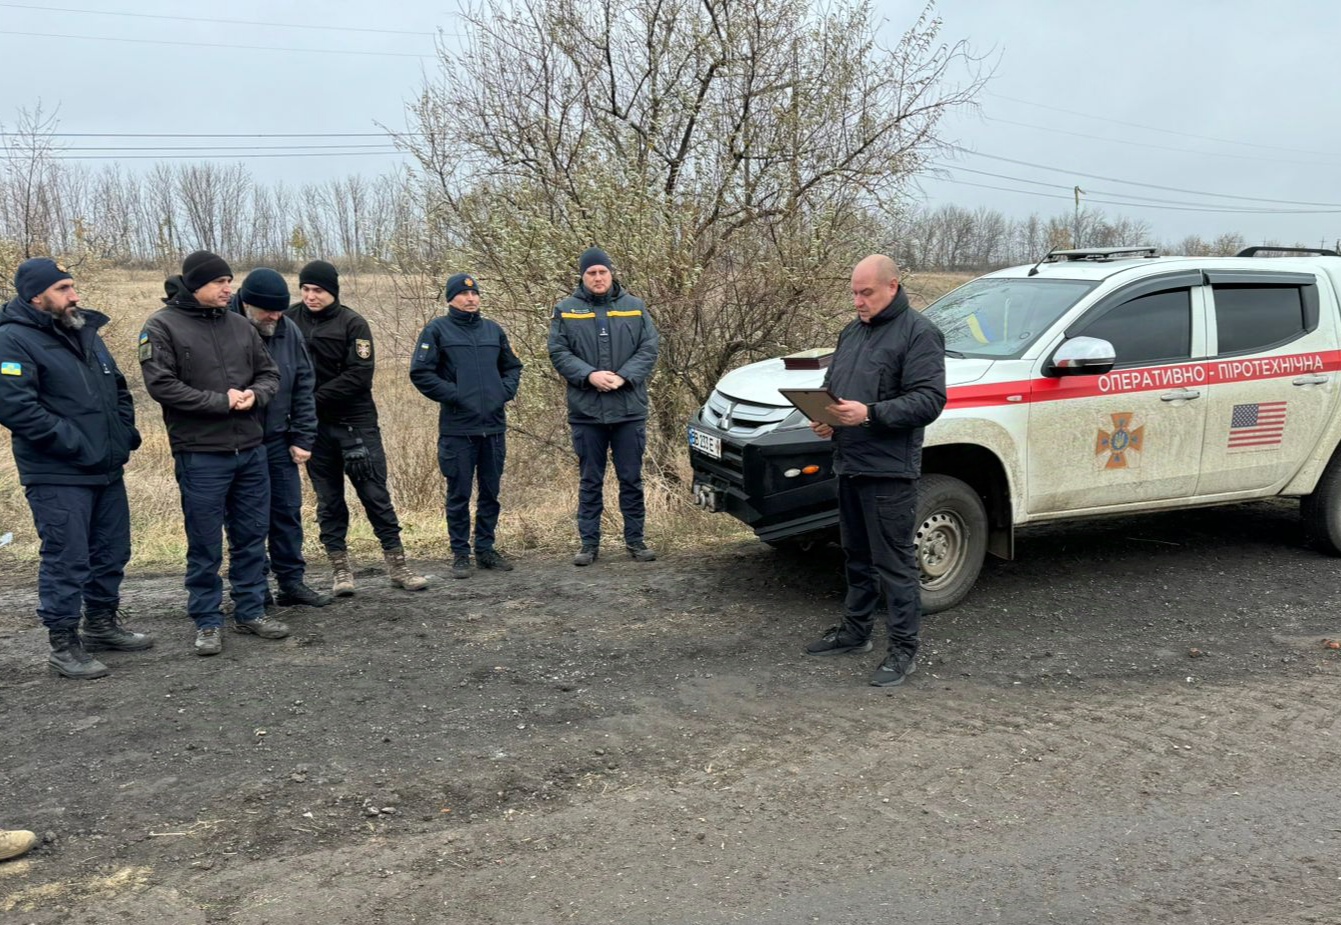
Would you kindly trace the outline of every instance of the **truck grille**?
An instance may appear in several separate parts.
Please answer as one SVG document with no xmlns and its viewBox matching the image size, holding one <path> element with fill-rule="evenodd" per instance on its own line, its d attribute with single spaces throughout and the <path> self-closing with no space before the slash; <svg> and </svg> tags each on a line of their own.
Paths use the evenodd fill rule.
<svg viewBox="0 0 1341 925">
<path fill-rule="evenodd" d="M 769 430 L 789 417 L 795 409 L 790 406 L 781 407 L 734 400 L 714 390 L 701 412 L 702 421 L 733 437 L 748 438 L 762 431 Z"/>
</svg>

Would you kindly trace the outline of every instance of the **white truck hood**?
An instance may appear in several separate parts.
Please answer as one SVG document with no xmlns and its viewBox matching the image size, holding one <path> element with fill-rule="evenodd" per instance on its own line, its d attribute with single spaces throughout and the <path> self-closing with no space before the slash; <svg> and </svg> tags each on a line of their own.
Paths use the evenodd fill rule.
<svg viewBox="0 0 1341 925">
<path fill-rule="evenodd" d="M 822 384 L 826 370 L 786 370 L 780 357 L 743 366 L 726 374 L 716 386 L 717 391 L 731 399 L 758 405 L 787 407 L 791 404 L 778 392 L 778 388 L 819 388 Z M 990 360 L 946 357 L 947 386 L 952 386 L 972 383 L 982 378 L 994 363 Z"/>
</svg>

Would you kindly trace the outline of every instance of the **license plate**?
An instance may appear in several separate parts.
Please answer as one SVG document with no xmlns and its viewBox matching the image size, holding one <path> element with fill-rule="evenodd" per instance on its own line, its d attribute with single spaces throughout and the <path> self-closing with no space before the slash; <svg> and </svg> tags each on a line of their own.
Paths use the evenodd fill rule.
<svg viewBox="0 0 1341 925">
<path fill-rule="evenodd" d="M 721 447 L 721 441 L 718 436 L 703 432 L 693 427 L 688 428 L 688 441 L 690 448 L 714 459 L 720 459 L 722 454 Z"/>
</svg>

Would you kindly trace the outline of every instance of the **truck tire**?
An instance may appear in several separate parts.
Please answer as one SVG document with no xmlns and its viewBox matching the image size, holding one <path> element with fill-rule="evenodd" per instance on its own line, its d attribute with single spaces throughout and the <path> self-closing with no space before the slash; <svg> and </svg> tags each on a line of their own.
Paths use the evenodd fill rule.
<svg viewBox="0 0 1341 925">
<path fill-rule="evenodd" d="M 965 482 L 947 475 L 931 474 L 920 478 L 915 531 L 916 556 L 921 573 L 923 613 L 931 614 L 953 608 L 966 597 L 976 581 L 983 565 L 988 543 L 988 519 L 982 498 Z"/>
<path fill-rule="evenodd" d="M 1341 556 L 1341 451 L 1333 456 L 1312 493 L 1301 499 L 1301 512 L 1307 532 L 1314 546 L 1324 553 L 1335 556 Z"/>
</svg>

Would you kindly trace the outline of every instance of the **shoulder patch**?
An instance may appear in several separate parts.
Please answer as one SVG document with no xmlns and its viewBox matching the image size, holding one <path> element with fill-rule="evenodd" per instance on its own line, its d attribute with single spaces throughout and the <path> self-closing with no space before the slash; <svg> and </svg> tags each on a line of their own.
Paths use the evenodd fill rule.
<svg viewBox="0 0 1341 925">
<path fill-rule="evenodd" d="M 355 351 L 357 356 L 362 359 L 369 359 L 372 355 L 372 341 L 368 339 L 355 339 Z"/>
<path fill-rule="evenodd" d="M 423 342 L 419 345 L 419 349 L 425 351 L 432 349 L 428 342 Z"/>
<path fill-rule="evenodd" d="M 142 344 L 146 343 L 149 339 L 148 331 L 142 331 L 139 336 L 138 343 Z"/>
<path fill-rule="evenodd" d="M 153 346 L 148 340 L 147 335 L 143 335 L 139 344 L 138 351 L 138 359 L 142 364 L 152 358 L 153 350 Z"/>
<path fill-rule="evenodd" d="M 22 376 L 22 367 L 21 363 L 15 362 L 4 362 L 0 364 L 0 375 L 15 376 Z"/>
</svg>

